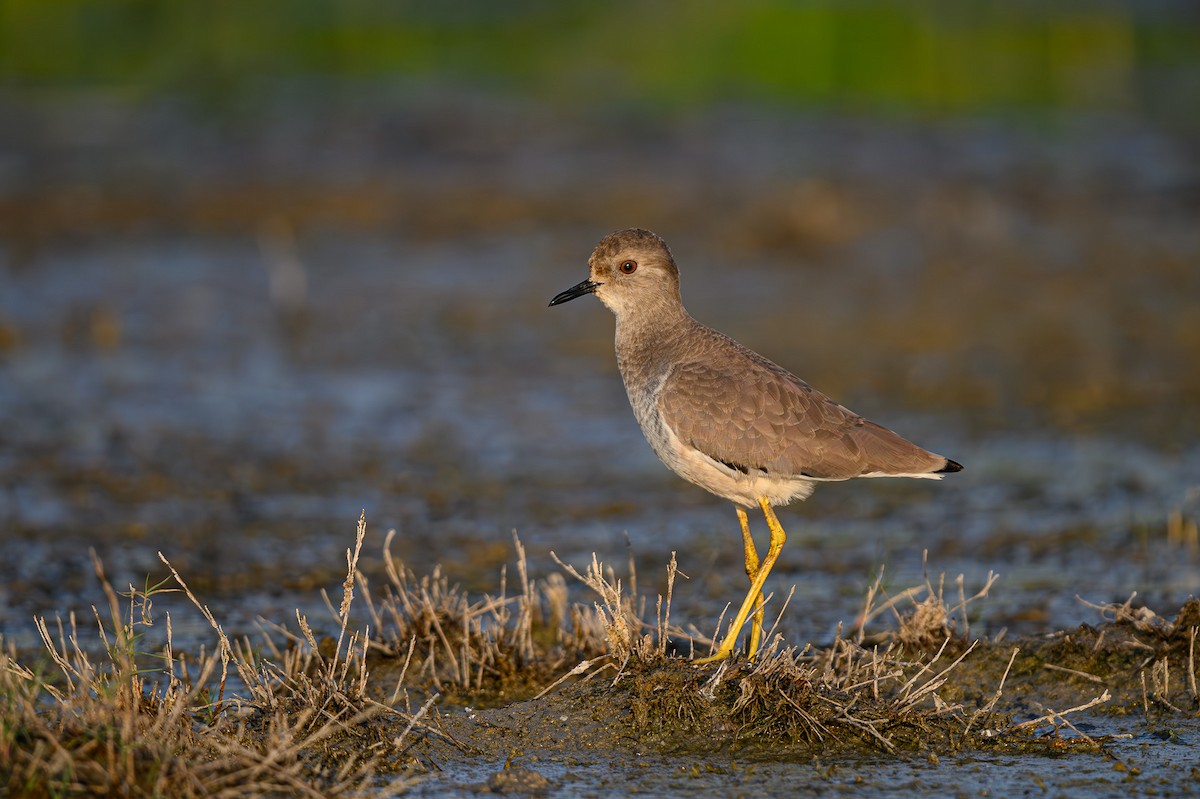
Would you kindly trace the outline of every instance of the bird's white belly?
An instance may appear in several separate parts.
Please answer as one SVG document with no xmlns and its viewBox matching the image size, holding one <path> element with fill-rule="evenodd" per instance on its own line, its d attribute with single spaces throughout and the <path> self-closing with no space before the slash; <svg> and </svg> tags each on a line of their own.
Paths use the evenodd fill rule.
<svg viewBox="0 0 1200 799">
<path fill-rule="evenodd" d="M 668 435 L 664 447 L 654 447 L 661 460 L 683 478 L 714 494 L 744 507 L 757 507 L 760 497 L 766 497 L 771 505 L 780 505 L 809 496 L 815 487 L 814 481 L 806 478 L 775 477 L 754 469 L 744 473 L 711 458 L 695 449 L 685 446 L 665 425 Z"/>
</svg>

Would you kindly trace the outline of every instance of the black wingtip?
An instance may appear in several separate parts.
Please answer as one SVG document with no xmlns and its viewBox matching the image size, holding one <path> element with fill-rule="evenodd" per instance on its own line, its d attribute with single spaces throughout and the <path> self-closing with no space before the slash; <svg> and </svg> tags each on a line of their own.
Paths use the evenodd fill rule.
<svg viewBox="0 0 1200 799">
<path fill-rule="evenodd" d="M 950 459 L 946 459 L 946 463 L 944 467 L 936 471 L 937 474 L 948 473 L 952 473 L 962 471 L 964 467 L 960 464 Z"/>
</svg>

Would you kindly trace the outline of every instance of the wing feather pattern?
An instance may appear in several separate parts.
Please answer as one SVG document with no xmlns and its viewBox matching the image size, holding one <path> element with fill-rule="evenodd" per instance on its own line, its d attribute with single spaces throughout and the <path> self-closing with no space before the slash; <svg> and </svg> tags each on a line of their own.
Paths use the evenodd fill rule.
<svg viewBox="0 0 1200 799">
<path fill-rule="evenodd" d="M 659 395 L 659 406 L 665 420 L 682 442 L 739 471 L 757 470 L 775 477 L 807 477 L 820 480 L 840 480 L 867 475 L 913 475 L 937 472 L 948 464 L 946 459 L 922 449 L 893 432 L 850 411 L 775 364 L 738 345 L 736 356 L 717 366 L 711 357 L 677 363 L 667 376 Z"/>
</svg>

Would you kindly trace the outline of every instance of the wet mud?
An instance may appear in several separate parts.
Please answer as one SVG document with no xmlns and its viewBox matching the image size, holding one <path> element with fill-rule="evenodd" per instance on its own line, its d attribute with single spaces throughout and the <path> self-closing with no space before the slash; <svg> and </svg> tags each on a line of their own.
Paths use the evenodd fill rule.
<svg viewBox="0 0 1200 799">
<path fill-rule="evenodd" d="M 1000 643 L 953 640 L 931 664 L 935 651 L 891 652 L 892 663 L 906 662 L 905 679 L 927 670 L 948 677 L 937 689 L 936 710 L 904 708 L 888 701 L 895 688 L 870 695 L 834 690 L 798 670 L 790 654 L 766 669 L 741 659 L 725 667 L 694 665 L 681 658 L 632 663 L 538 697 L 487 707 L 442 707 L 436 727 L 450 737 L 413 747 L 423 767 L 433 770 L 414 791 L 418 796 L 496 790 L 496 776 L 514 768 L 543 775 L 557 795 L 616 796 L 623 791 L 658 792 L 736 790 L 783 796 L 841 789 L 872 795 L 911 795 L 941 787 L 970 795 L 1009 790 L 1076 790 L 1099 796 L 1194 790 L 1200 775 L 1193 757 L 1200 733 L 1193 648 L 1199 607 L 1193 599 L 1170 620 L 1146 612 L 1067 632 Z M 830 653 L 810 649 L 799 660 L 820 661 Z M 944 713 L 945 703 L 961 709 Z"/>
</svg>

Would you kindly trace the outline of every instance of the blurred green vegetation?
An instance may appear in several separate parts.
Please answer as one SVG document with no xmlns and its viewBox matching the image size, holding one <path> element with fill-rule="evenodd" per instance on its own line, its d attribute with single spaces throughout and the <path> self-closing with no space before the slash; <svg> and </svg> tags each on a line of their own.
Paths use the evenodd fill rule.
<svg viewBox="0 0 1200 799">
<path fill-rule="evenodd" d="M 379 0 L 252 0 L 248 2 L 193 2 L 189 0 L 0 0 L 0 79 L 11 89 L 106 88 L 150 95 L 172 93 L 211 99 L 243 98 L 280 82 L 379 80 L 451 82 L 532 94 L 556 106 L 580 106 L 600 100 L 671 109 L 735 100 L 921 116 L 1096 112 L 1149 117 L 1168 124 L 1200 123 L 1200 13 L 1194 3 L 891 1 L 879 0 L 609 3 L 561 2 L 383 2 Z"/>
</svg>

